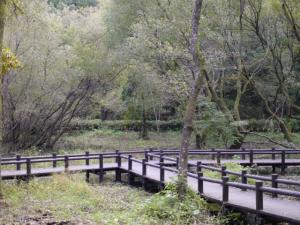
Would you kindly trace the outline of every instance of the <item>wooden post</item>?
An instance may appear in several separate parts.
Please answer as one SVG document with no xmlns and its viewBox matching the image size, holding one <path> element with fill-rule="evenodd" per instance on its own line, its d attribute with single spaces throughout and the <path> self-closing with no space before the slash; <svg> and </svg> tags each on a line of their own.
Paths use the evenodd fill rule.
<svg viewBox="0 0 300 225">
<path fill-rule="evenodd" d="M 271 179 L 272 177 L 272 188 L 278 188 L 278 184 L 277 180 L 278 178 L 278 174 L 272 174 Z M 274 193 L 272 193 L 272 197 L 275 198 L 279 197 L 278 196 L 278 194 Z"/>
<path fill-rule="evenodd" d="M 160 164 L 163 164 L 164 162 L 163 154 L 160 153 L 160 159 L 159 157 Z"/>
<path fill-rule="evenodd" d="M 201 161 L 197 161 L 197 173 L 201 172 L 202 170 L 202 162 Z"/>
<path fill-rule="evenodd" d="M 146 178 L 147 170 L 146 172 L 147 166 L 146 168 L 147 165 L 146 164 L 147 160 L 145 159 L 143 159 L 142 162 L 142 173 L 143 177 L 142 180 L 142 184 L 145 191 L 146 189 Z"/>
<path fill-rule="evenodd" d="M 221 152 L 219 151 L 217 151 L 217 164 L 220 165 L 221 163 Z"/>
<path fill-rule="evenodd" d="M 285 172 L 286 166 L 285 162 L 286 156 L 284 149 L 282 152 L 281 150 L 281 174 L 284 174 Z"/>
<path fill-rule="evenodd" d="M 16 155 L 16 161 L 18 161 L 16 165 L 16 168 L 18 171 L 21 170 L 21 163 L 19 161 L 21 160 L 21 156 L 20 155 Z"/>
<path fill-rule="evenodd" d="M 58 154 L 54 153 L 52 155 L 53 160 L 52 163 L 53 168 L 56 168 L 57 167 L 57 163 L 56 158 L 57 160 L 57 155 Z"/>
<path fill-rule="evenodd" d="M 215 148 L 213 148 L 211 149 L 212 153 L 212 160 L 215 160 Z"/>
<path fill-rule="evenodd" d="M 272 165 L 272 173 L 276 173 L 276 165 Z"/>
<path fill-rule="evenodd" d="M 26 168 L 27 182 L 30 180 L 31 176 L 31 159 L 29 158 L 27 159 L 26 160 Z"/>
<path fill-rule="evenodd" d="M 149 151 L 150 154 L 153 154 L 153 148 L 150 148 Z M 153 156 L 149 156 L 149 160 L 153 160 Z"/>
<path fill-rule="evenodd" d="M 86 159 L 85 162 L 86 166 L 89 166 L 90 164 L 89 156 L 89 152 L 87 152 L 89 151 L 85 152 Z M 90 175 L 89 170 L 87 167 L 86 176 L 86 182 L 89 182 Z"/>
<path fill-rule="evenodd" d="M 227 176 L 226 170 L 226 166 L 222 166 L 221 169 L 221 177 L 223 177 Z"/>
<path fill-rule="evenodd" d="M 163 163 L 160 163 L 160 182 L 163 183 L 164 183 L 165 177 L 165 172 L 163 167 Z"/>
<path fill-rule="evenodd" d="M 274 146 L 272 149 L 272 160 L 275 160 L 276 158 L 275 150 L 276 151 L 275 147 Z"/>
<path fill-rule="evenodd" d="M 254 153 L 253 155 L 253 150 L 250 150 L 249 155 L 249 163 L 251 167 L 253 164 L 253 159 Z"/>
<path fill-rule="evenodd" d="M 160 158 L 160 163 L 163 163 L 164 162 L 163 155 L 163 151 L 161 149 L 159 155 L 160 156 L 159 160 Z"/>
<path fill-rule="evenodd" d="M 133 185 L 134 178 L 132 172 L 131 174 L 132 166 L 132 155 L 129 155 L 128 158 L 128 178 L 127 176 L 128 180 L 128 184 L 130 185 Z"/>
<path fill-rule="evenodd" d="M 145 166 L 147 166 L 146 163 L 147 162 L 146 159 L 143 159 L 142 162 L 142 175 L 145 176 L 146 176 L 147 171 L 146 170 L 147 167 Z"/>
<path fill-rule="evenodd" d="M 203 185 L 203 179 L 202 181 L 203 173 L 202 172 L 198 172 L 198 192 L 200 195 L 203 194 L 204 190 Z"/>
<path fill-rule="evenodd" d="M 66 171 L 68 171 L 69 165 L 69 157 L 68 156 L 64 156 L 65 170 Z"/>
<path fill-rule="evenodd" d="M 145 151 L 144 153 L 144 157 L 147 163 L 149 160 L 148 151 Z"/>
<path fill-rule="evenodd" d="M 255 183 L 256 189 L 256 210 L 263 210 L 263 191 L 261 189 L 263 185 L 263 182 L 261 181 L 256 181 L 256 185 Z"/>
<path fill-rule="evenodd" d="M 242 160 L 245 160 L 246 159 L 245 154 L 245 148 L 242 148 L 242 152 L 241 156 Z"/>
<path fill-rule="evenodd" d="M 128 158 L 128 170 L 131 171 L 132 169 L 132 155 L 129 155 Z"/>
<path fill-rule="evenodd" d="M 118 163 L 118 160 L 119 150 L 117 150 L 115 151 L 116 157 L 115 162 Z"/>
<path fill-rule="evenodd" d="M 228 183 L 229 179 L 229 177 L 225 176 L 223 177 L 222 178 L 223 193 L 223 197 L 222 201 L 224 202 L 228 202 L 229 198 L 229 187 L 227 183 Z"/>
<path fill-rule="evenodd" d="M 121 159 L 121 155 L 117 149 L 116 154 L 117 154 L 116 158 L 117 166 L 118 167 L 115 172 L 115 178 L 116 182 L 121 182 L 121 166 L 122 162 Z"/>
<path fill-rule="evenodd" d="M 198 182 L 198 192 L 199 194 L 203 194 L 203 181 L 202 179 L 203 175 L 202 170 L 202 166 L 201 168 L 202 163 L 201 161 L 197 161 L 197 166 Z"/>
<path fill-rule="evenodd" d="M 242 170 L 241 173 L 241 180 L 243 184 L 247 184 L 247 175 L 246 177 L 247 173 L 247 170 Z M 242 191 L 247 191 L 247 189 L 243 188 Z"/>
<path fill-rule="evenodd" d="M 179 167 L 179 157 L 176 157 L 176 168 L 178 171 Z"/>
<path fill-rule="evenodd" d="M 103 177 L 104 179 L 103 175 L 103 171 L 104 173 L 103 168 L 103 156 L 101 153 L 99 156 L 99 183 L 103 182 Z"/>
</svg>

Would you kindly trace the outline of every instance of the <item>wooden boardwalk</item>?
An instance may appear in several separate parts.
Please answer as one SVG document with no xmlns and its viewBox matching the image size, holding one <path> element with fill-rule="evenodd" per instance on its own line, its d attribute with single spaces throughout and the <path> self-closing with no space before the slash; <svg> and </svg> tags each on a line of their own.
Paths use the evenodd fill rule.
<svg viewBox="0 0 300 225">
<path fill-rule="evenodd" d="M 300 224 L 300 200 L 300 192 L 278 188 L 278 184 L 295 185 L 300 185 L 300 182 L 281 179 L 276 175 L 269 177 L 263 177 L 242 173 L 236 175 L 241 176 L 241 182 L 232 182 L 228 180 L 228 175 L 236 173 L 227 170 L 223 167 L 212 167 L 210 166 L 216 164 L 215 160 L 204 159 L 200 162 L 192 158 L 189 162 L 190 166 L 197 168 L 198 173 L 188 173 L 188 184 L 191 189 L 198 193 L 209 201 L 216 202 L 241 211 L 253 213 L 272 220 L 288 222 L 292 224 Z M 34 176 L 38 177 L 67 172 L 70 173 L 85 172 L 88 180 L 90 174 L 95 174 L 99 176 L 99 181 L 103 181 L 103 176 L 106 171 L 115 171 L 117 181 L 121 181 L 123 174 L 127 174 L 128 183 L 131 184 L 132 180 L 137 177 L 141 180 L 143 185 L 151 183 L 161 187 L 166 183 L 174 181 L 177 176 L 177 170 L 176 168 L 178 159 L 163 155 L 156 152 L 152 153 L 146 152 L 145 157 L 140 159 L 129 154 L 117 152 L 118 153 L 100 154 L 91 154 L 56 157 L 35 157 L 16 160 L 12 158 L 4 159 L 2 163 L 4 166 L 15 165 L 15 169 L 8 169 L 0 171 L 2 179 L 29 179 Z M 254 159 L 253 162 L 257 164 L 270 165 L 277 165 L 281 166 L 282 159 Z M 202 171 L 206 169 L 220 172 L 220 179 L 215 179 L 204 177 Z M 300 160 L 296 159 L 285 159 L 285 165 L 299 165 Z M 233 161 L 247 166 L 248 160 L 242 160 L 222 159 L 222 163 Z M 53 163 L 53 167 L 46 166 L 45 168 L 32 168 L 33 164 L 46 163 Z M 247 178 L 256 179 L 256 185 L 251 185 L 247 183 Z M 85 161 L 84 164 L 69 165 L 72 161 Z M 272 182 L 272 187 L 263 186 L 263 181 Z M 56 162 L 64 162 L 64 166 L 57 166 Z M 21 167 L 22 163 L 26 165 Z M 108 163 L 104 161 L 108 159 Z"/>
<path fill-rule="evenodd" d="M 288 221 L 296 224 L 300 224 L 300 201 L 291 200 L 285 199 L 274 198 L 266 195 L 264 198 L 264 209 L 259 212 L 262 215 L 270 216 L 279 220 Z M 238 188 L 231 187 L 229 191 L 229 201 L 223 204 L 233 207 L 233 208 L 240 209 L 251 212 L 257 213 L 256 206 L 256 195 L 255 191 L 243 191 Z M 201 195 L 211 201 L 216 202 L 222 203 L 222 197 L 223 193 L 222 185 L 204 181 L 203 184 L 203 192 Z M 143 177 L 159 182 L 160 180 L 160 175 L 159 168 L 149 167 L 151 168 L 147 168 L 147 174 Z M 189 187 L 196 192 L 198 192 L 198 182 L 197 178 L 189 177 L 188 180 Z M 167 171 L 165 173 L 165 182 L 171 182 L 175 180 L 178 173 Z M 139 176 L 142 176 L 142 165 L 138 163 L 133 163 L 133 167 L 132 172 Z M 124 171 L 128 171 L 128 167 L 126 164 L 122 164 L 122 168 Z"/>
</svg>

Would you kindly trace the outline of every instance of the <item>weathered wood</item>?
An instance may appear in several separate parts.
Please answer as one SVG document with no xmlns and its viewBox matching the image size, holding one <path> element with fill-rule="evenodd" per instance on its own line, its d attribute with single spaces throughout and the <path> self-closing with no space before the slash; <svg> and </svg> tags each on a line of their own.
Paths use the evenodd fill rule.
<svg viewBox="0 0 300 225">
<path fill-rule="evenodd" d="M 21 170 L 21 163 L 19 161 L 21 160 L 21 156 L 19 154 L 18 156 L 17 154 L 16 159 L 18 162 L 16 165 L 16 168 L 18 171 Z"/>
<path fill-rule="evenodd" d="M 241 180 L 243 184 L 247 184 L 247 179 L 246 174 L 247 176 L 247 170 L 243 169 L 241 172 Z M 240 189 L 243 191 L 247 191 L 247 189 L 243 188 L 244 189 Z"/>
<path fill-rule="evenodd" d="M 224 202 L 228 202 L 229 198 L 229 187 L 227 183 L 228 183 L 229 179 L 229 177 L 225 176 L 223 176 L 222 179 L 222 201 Z"/>
<path fill-rule="evenodd" d="M 115 154 L 118 156 L 119 156 L 120 155 L 120 151 L 119 150 L 115 150 Z M 118 163 L 118 158 L 119 157 L 116 157 L 115 162 Z"/>
<path fill-rule="evenodd" d="M 56 162 L 57 155 L 58 154 L 54 153 L 52 155 L 53 160 L 52 164 L 53 168 L 56 168 L 57 166 L 57 160 Z"/>
<path fill-rule="evenodd" d="M 69 156 L 64 156 L 64 161 L 65 165 L 64 163 L 65 171 L 68 171 L 69 165 Z"/>
<path fill-rule="evenodd" d="M 131 171 L 132 169 L 132 155 L 129 155 L 128 158 L 128 170 Z"/>
<path fill-rule="evenodd" d="M 203 178 L 203 173 L 202 172 L 198 172 L 198 192 L 199 194 L 203 194 L 204 189 L 203 186 L 204 186 L 203 183 L 202 176 Z"/>
<path fill-rule="evenodd" d="M 26 162 L 26 171 L 27 181 L 29 181 L 31 177 L 31 159 L 27 159 Z"/>
<path fill-rule="evenodd" d="M 145 176 L 147 175 L 147 169 L 146 171 L 147 167 L 146 162 L 147 162 L 146 159 L 143 159 L 142 162 L 142 175 Z"/>
<path fill-rule="evenodd" d="M 281 151 L 281 174 L 285 174 L 286 165 L 285 160 L 286 162 L 286 156 L 285 151 Z"/>
<path fill-rule="evenodd" d="M 88 157 L 89 157 L 90 153 L 87 151 L 85 154 L 86 158 L 87 157 L 85 161 L 86 166 L 90 165 L 90 161 Z M 86 182 L 89 182 L 90 176 L 90 172 L 88 171 L 86 171 Z"/>
<path fill-rule="evenodd" d="M 255 185 L 256 189 L 256 210 L 263 210 L 263 191 L 261 189 L 263 185 L 263 182 L 261 181 L 256 181 Z"/>
<path fill-rule="evenodd" d="M 253 155 L 253 150 L 250 150 L 249 157 L 249 162 L 252 167 L 253 164 L 253 158 L 254 160 Z"/>
<path fill-rule="evenodd" d="M 275 153 L 272 153 L 272 160 L 275 160 L 276 159 L 276 155 L 275 154 L 276 148 L 273 147 L 271 150 L 273 150 L 271 151 Z"/>
<path fill-rule="evenodd" d="M 227 176 L 226 170 L 226 166 L 221 166 L 221 177 L 223 177 Z"/>
<path fill-rule="evenodd" d="M 149 153 L 152 154 L 153 152 L 153 148 L 149 148 Z M 153 156 L 150 155 L 149 160 L 153 160 Z"/>
<path fill-rule="evenodd" d="M 118 169 L 116 169 L 115 174 L 115 181 L 117 182 L 121 182 L 122 180 L 122 175 L 121 171 L 120 167 L 121 169 L 122 160 L 121 155 L 119 151 L 120 150 L 116 150 L 116 161 Z"/>
<path fill-rule="evenodd" d="M 101 153 L 99 156 L 99 183 L 103 182 L 104 175 L 103 172 L 104 174 L 103 165 L 103 156 Z"/>
<path fill-rule="evenodd" d="M 219 151 L 217 151 L 217 164 L 220 165 L 221 163 L 221 152 Z"/>
<path fill-rule="evenodd" d="M 163 166 L 164 166 L 161 162 L 160 164 L 160 182 L 164 182 L 165 180 L 165 172 Z"/>
<path fill-rule="evenodd" d="M 278 174 L 272 174 L 271 179 L 272 177 L 272 187 L 274 188 L 278 188 L 278 182 L 277 184 Z M 278 196 L 277 193 L 272 193 L 272 197 L 275 198 L 279 197 Z"/>
<path fill-rule="evenodd" d="M 202 162 L 201 161 L 197 161 L 197 171 L 198 173 L 202 171 L 202 166 L 201 168 Z"/>
</svg>

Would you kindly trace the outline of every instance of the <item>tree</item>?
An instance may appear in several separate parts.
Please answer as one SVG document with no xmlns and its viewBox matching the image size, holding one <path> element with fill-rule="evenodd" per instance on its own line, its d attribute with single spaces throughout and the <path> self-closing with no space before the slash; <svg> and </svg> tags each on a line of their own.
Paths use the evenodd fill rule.
<svg viewBox="0 0 300 225">
<path fill-rule="evenodd" d="M 178 184 L 177 183 L 178 194 L 180 198 L 184 198 L 187 191 L 187 182 L 188 160 L 188 148 L 189 148 L 193 125 L 193 120 L 195 113 L 197 101 L 203 82 L 202 76 L 205 69 L 204 59 L 202 55 L 200 47 L 199 32 L 199 25 L 202 6 L 202 0 L 195 0 L 195 4 L 193 12 L 192 21 L 192 30 L 191 34 L 190 47 L 189 51 L 192 56 L 193 60 L 193 69 L 196 78 L 195 82 L 192 87 L 190 92 L 189 97 L 184 115 L 182 134 L 180 153 L 179 155 Z"/>
</svg>

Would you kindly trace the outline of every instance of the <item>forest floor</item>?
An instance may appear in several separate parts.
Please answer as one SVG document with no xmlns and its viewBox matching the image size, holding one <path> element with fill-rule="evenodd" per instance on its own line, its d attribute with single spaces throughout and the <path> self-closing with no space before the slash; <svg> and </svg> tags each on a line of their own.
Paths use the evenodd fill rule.
<svg viewBox="0 0 300 225">
<path fill-rule="evenodd" d="M 100 185 L 95 182 L 86 183 L 83 176 L 79 174 L 73 175 L 56 175 L 48 178 L 32 180 L 29 184 L 25 183 L 17 184 L 14 182 L 2 182 L 2 189 L 3 199 L 0 199 L 0 224 L 3 225 L 100 225 L 167 225 L 180 224 L 209 225 L 220 224 L 216 217 L 209 214 L 206 208 L 206 203 L 199 196 L 197 201 L 190 199 L 184 205 L 181 210 L 182 202 L 176 201 L 176 197 L 169 194 L 163 195 L 155 194 L 157 195 L 150 194 L 142 190 L 111 182 L 112 178 L 106 176 L 106 181 Z M 190 222 L 185 222 L 189 216 Z M 182 215 L 182 217 L 177 217 L 177 215 Z"/>
</svg>

